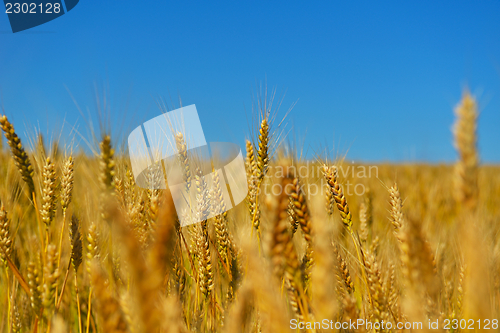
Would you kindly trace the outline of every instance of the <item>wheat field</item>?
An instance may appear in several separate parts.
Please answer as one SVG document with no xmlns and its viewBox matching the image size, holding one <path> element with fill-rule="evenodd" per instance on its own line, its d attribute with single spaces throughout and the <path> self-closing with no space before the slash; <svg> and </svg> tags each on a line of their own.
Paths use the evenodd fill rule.
<svg viewBox="0 0 500 333">
<path fill-rule="evenodd" d="M 41 137 L 29 152 L 15 132 L 20 130 L 3 115 L 0 124 L 6 139 L 0 152 L 0 260 L 0 332 L 131 332 L 417 332 L 499 331 L 500 287 L 500 166 L 481 164 L 477 146 L 477 104 L 469 93 L 465 91 L 455 110 L 454 143 L 459 156 L 455 164 L 363 164 L 319 155 L 309 160 L 298 158 L 299 152 L 282 144 L 272 112 L 265 104 L 255 111 L 257 132 L 246 142 L 247 199 L 233 209 L 197 224 L 180 227 L 170 190 L 143 189 L 136 186 L 127 154 L 114 153 L 120 142 L 112 142 L 109 133 L 103 133 L 99 143 L 99 154 L 70 153 L 57 147 L 57 141 L 49 150 Z M 207 188 L 200 173 L 190 167 L 182 134 L 176 137 L 187 182 L 198 191 L 198 202 L 212 209 L 221 209 L 208 203 L 221 196 L 220 184 L 215 180 L 213 188 Z"/>
</svg>

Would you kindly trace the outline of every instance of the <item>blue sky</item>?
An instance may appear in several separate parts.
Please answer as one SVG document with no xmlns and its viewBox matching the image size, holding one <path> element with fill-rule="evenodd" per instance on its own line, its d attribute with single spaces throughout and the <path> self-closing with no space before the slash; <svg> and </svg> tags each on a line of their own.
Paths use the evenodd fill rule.
<svg viewBox="0 0 500 333">
<path fill-rule="evenodd" d="M 97 95 L 107 98 L 113 133 L 126 136 L 131 129 L 160 113 L 155 102 L 161 97 L 177 106 L 179 95 L 185 105 L 196 103 L 207 141 L 234 141 L 241 144 L 250 135 L 252 98 L 261 83 L 267 82 L 269 88 L 276 87 L 278 97 L 285 93 L 279 118 L 296 102 L 287 119 L 290 140 L 296 141 L 310 157 L 325 147 L 336 150 L 330 156 L 347 154 L 348 159 L 371 161 L 453 161 L 456 156 L 452 144 L 453 109 L 466 86 L 478 97 L 481 112 L 479 126 L 480 152 L 484 162 L 500 162 L 500 44 L 500 1 L 348 1 L 323 3 L 297 2 L 190 2 L 94 1 L 82 0 L 72 11 L 55 20 L 24 32 L 11 34 L 6 13 L 0 13 L 0 97 L 5 111 L 25 140 L 35 126 L 49 137 L 57 137 L 64 124 L 63 135 L 76 125 L 83 136 L 88 134 L 87 111 L 95 123 L 97 118 Z M 85 112 L 80 114 L 71 96 Z M 78 134 L 76 140 L 85 145 Z"/>
</svg>

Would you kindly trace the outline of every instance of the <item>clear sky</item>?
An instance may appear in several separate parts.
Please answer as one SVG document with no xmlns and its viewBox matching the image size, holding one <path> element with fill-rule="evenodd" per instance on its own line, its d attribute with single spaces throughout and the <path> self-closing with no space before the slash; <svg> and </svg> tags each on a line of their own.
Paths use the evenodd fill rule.
<svg viewBox="0 0 500 333">
<path fill-rule="evenodd" d="M 480 151 L 483 161 L 500 163 L 500 1 L 347 1 L 315 3 L 307 1 L 254 1 L 246 3 L 239 1 L 81 1 L 72 11 L 55 20 L 24 32 L 12 34 L 5 12 L 0 13 L 0 101 L 23 139 L 35 127 L 51 137 L 76 125 L 83 136 L 87 135 L 87 110 L 95 121 L 97 114 L 96 90 L 101 99 L 105 95 L 109 103 L 109 117 L 114 133 L 124 135 L 143 122 L 159 114 L 156 102 L 161 97 L 177 106 L 179 95 L 184 105 L 196 104 L 207 141 L 234 141 L 241 144 L 248 135 L 252 96 L 261 82 L 276 88 L 278 97 L 286 92 L 279 115 L 283 115 L 293 103 L 297 103 L 287 118 L 289 137 L 311 155 L 325 147 L 336 149 L 333 155 L 347 154 L 349 159 L 371 161 L 453 161 L 456 155 L 452 145 L 453 110 L 466 86 L 478 99 L 481 112 L 479 126 Z M 84 112 L 85 118 L 79 113 L 71 94 Z M 78 134 L 77 141 L 85 145 Z"/>
</svg>

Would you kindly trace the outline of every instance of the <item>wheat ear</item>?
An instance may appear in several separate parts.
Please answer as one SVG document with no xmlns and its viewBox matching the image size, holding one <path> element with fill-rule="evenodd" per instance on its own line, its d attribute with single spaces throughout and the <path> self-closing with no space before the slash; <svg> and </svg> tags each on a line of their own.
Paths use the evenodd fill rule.
<svg viewBox="0 0 500 333">
<path fill-rule="evenodd" d="M 275 219 L 272 236 L 272 242 L 271 246 L 272 260 L 274 267 L 275 274 L 280 281 L 284 272 L 285 283 L 289 297 L 289 302 L 297 316 L 301 320 L 309 318 L 309 309 L 307 297 L 304 291 L 303 278 L 298 257 L 288 226 L 288 215 L 287 211 L 290 193 L 288 188 L 293 184 L 293 180 L 290 175 L 286 175 L 281 180 L 281 187 L 282 191 L 278 198 L 277 215 Z"/>
<path fill-rule="evenodd" d="M 366 203 L 361 203 L 360 205 L 359 212 L 360 230 L 359 237 L 360 235 L 360 240 L 365 244 L 367 243 L 368 239 L 368 235 L 369 233 L 368 228 L 367 207 Z"/>
<path fill-rule="evenodd" d="M 223 193 L 221 189 L 220 181 L 219 172 L 215 171 L 213 174 L 213 181 L 212 204 L 212 212 L 215 216 L 214 221 L 215 232 L 218 251 L 225 265 L 229 264 L 228 256 L 229 246 L 230 239 L 229 238 L 229 233 L 227 227 L 227 211 L 226 205 L 224 201 Z"/>
<path fill-rule="evenodd" d="M 478 192 L 478 175 L 479 155 L 477 151 L 477 121 L 478 115 L 476 103 L 474 99 L 467 90 L 465 91 L 460 104 L 455 109 L 456 121 L 453 130 L 455 141 L 455 146 L 458 152 L 459 159 L 455 166 L 455 175 L 454 179 L 455 189 L 454 193 L 457 202 L 463 204 L 469 208 L 473 209 L 477 206 Z"/>
<path fill-rule="evenodd" d="M 250 181 L 251 177 L 254 175 L 256 167 L 255 157 L 253 144 L 250 140 L 246 140 L 246 154 L 245 163 L 247 175 L 247 181 L 251 182 Z"/>
<path fill-rule="evenodd" d="M 305 239 L 309 245 L 312 243 L 312 229 L 310 216 L 309 211 L 306 200 L 306 196 L 301 185 L 301 183 L 298 177 L 295 177 L 292 184 L 290 196 L 292 205 Z"/>
<path fill-rule="evenodd" d="M 26 183 L 29 187 L 30 193 L 35 193 L 35 189 L 33 179 L 34 171 L 29 158 L 22 145 L 21 141 L 15 132 L 13 125 L 10 123 L 4 114 L 0 119 L 0 126 L 2 129 L 10 147 L 15 163 L 17 167 L 20 172 L 22 178 Z"/>
<path fill-rule="evenodd" d="M 1 203 L 0 212 L 0 247 L 3 251 L 0 251 L 0 261 L 2 261 L 4 265 L 6 275 L 7 285 L 9 286 L 10 282 L 9 275 L 8 264 L 7 260 L 11 257 L 13 246 L 13 242 L 10 233 L 10 220 L 4 207 L 3 203 Z M 12 302 L 10 293 L 10 289 L 8 286 L 7 291 L 7 299 L 8 307 L 7 311 L 8 315 L 7 318 L 8 320 L 7 324 L 9 328 L 11 326 L 10 322 L 11 318 L 11 310 Z"/>
<path fill-rule="evenodd" d="M 372 306 L 373 322 L 387 322 L 389 318 L 389 312 L 387 306 L 386 291 L 383 287 L 382 277 L 377 260 L 373 253 L 366 251 L 365 254 L 365 265 L 368 278 L 368 285 L 371 295 L 372 302 Z"/>
<path fill-rule="evenodd" d="M 74 161 L 71 155 L 66 161 L 63 166 L 61 181 L 61 192 L 60 197 L 61 205 L 64 215 L 72 199 L 73 188 L 74 180 Z"/>
<path fill-rule="evenodd" d="M 246 165 L 248 188 L 248 193 L 246 201 L 247 203 L 250 216 L 252 219 L 252 225 L 258 233 L 260 229 L 260 209 L 258 205 L 259 188 L 258 177 L 258 171 L 257 166 L 255 161 L 254 148 L 251 142 L 248 139 L 246 142 Z"/>
<path fill-rule="evenodd" d="M 337 178 L 338 176 L 338 171 L 337 167 L 329 167 L 325 165 L 323 167 L 323 173 L 332 193 L 332 195 L 335 201 L 341 217 L 342 222 L 349 232 L 356 250 L 359 262 L 360 261 L 363 278 L 368 289 L 369 302 L 372 303 L 372 299 L 371 294 L 369 287 L 365 269 L 364 260 L 361 250 L 361 245 L 356 238 L 352 226 L 352 216 L 349 209 L 347 202 Z"/>
<path fill-rule="evenodd" d="M 325 164 L 323 167 L 323 172 L 337 207 L 341 216 L 342 223 L 346 226 L 349 231 L 351 230 L 352 226 L 352 216 L 349 209 L 347 202 L 337 178 L 338 178 L 338 171 L 337 167 L 327 167 Z"/>
<path fill-rule="evenodd" d="M 59 275 L 59 271 L 57 268 L 57 247 L 53 244 L 48 244 L 47 247 L 46 260 L 44 269 L 43 284 L 43 289 L 42 302 L 44 309 L 44 313 L 47 319 L 50 319 L 53 313 L 55 304 L 55 299 L 56 295 L 55 293 L 57 282 Z"/>
<path fill-rule="evenodd" d="M 102 321 L 103 332 L 116 333 L 128 333 L 127 324 L 123 312 L 117 299 L 109 286 L 109 281 L 102 271 L 102 269 L 93 263 L 91 268 L 92 276 L 92 284 L 95 291 L 97 312 Z"/>
<path fill-rule="evenodd" d="M 178 132 L 175 136 L 176 146 L 177 147 L 179 160 L 183 169 L 183 177 L 185 185 L 186 191 L 188 194 L 191 188 L 192 178 L 191 169 L 187 151 L 187 145 L 184 137 L 182 133 Z"/>
<path fill-rule="evenodd" d="M 13 241 L 10 232 L 10 220 L 3 204 L 1 202 L 0 213 L 0 247 L 4 248 L 0 253 L 0 259 L 5 265 L 7 268 L 7 257 L 11 258 L 10 257 L 12 252 L 13 246 Z"/>
<path fill-rule="evenodd" d="M 114 150 L 111 143 L 111 138 L 109 135 L 105 135 L 102 140 L 100 144 L 100 183 L 103 191 L 112 191 L 114 187 L 115 166 L 114 157 Z"/>
<path fill-rule="evenodd" d="M 58 256 L 57 267 L 60 268 L 61 255 L 62 251 L 62 241 L 66 223 L 66 211 L 72 199 L 73 186 L 74 182 L 74 165 L 73 158 L 70 156 L 66 161 L 63 166 L 61 181 L 60 186 L 61 187 L 60 194 L 60 198 L 61 206 L 63 213 L 63 224 L 60 232 L 58 252 Z"/>
<path fill-rule="evenodd" d="M 257 179 L 259 184 L 261 183 L 267 171 L 269 164 L 269 134 L 270 129 L 269 128 L 268 119 L 264 118 L 261 122 L 260 126 L 258 139 L 260 140 L 258 145 L 256 169 L 257 173 Z"/>
<path fill-rule="evenodd" d="M 43 179 L 42 198 L 43 204 L 40 213 L 42 220 L 48 228 L 54 219 L 56 210 L 56 177 L 55 166 L 50 157 L 48 157 L 44 166 L 43 171 Z"/>
</svg>

